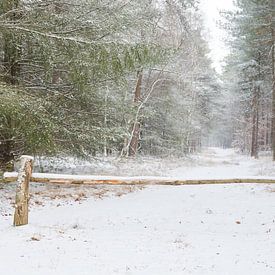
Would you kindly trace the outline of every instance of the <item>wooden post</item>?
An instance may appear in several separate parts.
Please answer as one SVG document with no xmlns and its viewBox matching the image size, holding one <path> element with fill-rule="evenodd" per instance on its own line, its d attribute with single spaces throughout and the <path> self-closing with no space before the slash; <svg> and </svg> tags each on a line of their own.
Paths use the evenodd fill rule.
<svg viewBox="0 0 275 275">
<path fill-rule="evenodd" d="M 32 172 L 33 162 L 33 157 L 29 156 L 21 156 L 20 160 L 21 164 L 20 169 L 18 174 L 17 185 L 15 202 L 15 206 L 14 221 L 13 225 L 16 226 L 24 225 L 28 224 L 28 215 L 29 193 L 29 184 Z"/>
</svg>

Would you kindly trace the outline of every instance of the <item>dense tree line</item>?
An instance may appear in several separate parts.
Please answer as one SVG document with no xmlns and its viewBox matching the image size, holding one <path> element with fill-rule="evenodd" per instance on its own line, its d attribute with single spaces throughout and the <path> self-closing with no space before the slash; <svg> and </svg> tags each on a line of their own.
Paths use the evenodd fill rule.
<svg viewBox="0 0 275 275">
<path fill-rule="evenodd" d="M 229 101 L 227 107 L 231 110 L 228 117 L 229 133 L 231 132 L 232 141 L 234 146 L 244 152 L 250 152 L 252 156 L 257 158 L 260 150 L 269 150 L 272 148 L 275 153 L 275 122 L 274 95 L 275 95 L 274 86 L 274 1 L 270 0 L 239 0 L 235 2 L 236 10 L 225 14 L 225 22 L 224 27 L 228 30 L 231 35 L 229 41 L 231 48 L 231 53 L 228 57 L 224 75 L 225 87 Z"/>
<path fill-rule="evenodd" d="M 101 154 L 135 155 L 139 152 L 146 154 L 164 154 L 171 153 L 184 154 L 189 151 L 198 149 L 214 116 L 213 109 L 219 90 L 219 85 L 207 55 L 208 51 L 206 43 L 202 37 L 202 26 L 196 6 L 196 1 L 180 0 L 158 1 L 146 0 L 142 1 L 76 0 L 61 1 L 49 0 L 2 0 L 0 6 L 0 160 L 2 164 L 10 161 L 20 154 L 45 155 L 63 154 L 67 155 L 86 156 Z"/>
</svg>

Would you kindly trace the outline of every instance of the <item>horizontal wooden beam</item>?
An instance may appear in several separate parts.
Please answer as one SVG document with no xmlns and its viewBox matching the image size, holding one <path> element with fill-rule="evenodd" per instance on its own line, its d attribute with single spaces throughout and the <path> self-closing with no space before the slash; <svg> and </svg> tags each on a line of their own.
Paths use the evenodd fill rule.
<svg viewBox="0 0 275 275">
<path fill-rule="evenodd" d="M 215 184 L 223 184 L 246 183 L 269 184 L 275 184 L 275 178 L 264 178 L 260 177 L 242 178 L 213 179 L 185 179 L 179 178 L 157 177 L 127 177 L 105 176 L 87 176 L 69 175 L 51 174 L 37 173 L 33 173 L 31 178 L 31 182 L 47 183 L 62 184 L 71 184 L 94 185 L 157 185 L 192 185 Z M 8 172 L 4 174 L 4 182 L 16 182 L 18 174 L 15 172 Z"/>
</svg>

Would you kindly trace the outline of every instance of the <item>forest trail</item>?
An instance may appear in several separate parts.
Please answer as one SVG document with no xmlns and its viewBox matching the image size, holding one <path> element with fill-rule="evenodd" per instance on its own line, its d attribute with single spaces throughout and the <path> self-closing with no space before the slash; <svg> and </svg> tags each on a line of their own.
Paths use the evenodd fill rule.
<svg viewBox="0 0 275 275">
<path fill-rule="evenodd" d="M 82 175 L 134 177 L 143 176 L 163 177 L 191 179 L 200 179 L 229 178 L 257 176 L 275 176 L 275 166 L 271 159 L 271 155 L 262 155 L 256 160 L 246 155 L 240 155 L 232 149 L 225 149 L 213 147 L 203 148 L 202 152 L 182 158 L 170 157 L 165 158 L 149 157 L 144 157 L 140 156 L 136 158 L 122 159 L 115 159 L 111 157 L 97 160 L 96 159 L 91 162 L 85 161 L 82 162 L 71 159 L 42 160 L 43 172 L 50 173 Z M 40 163 L 37 159 L 35 162 L 36 165 L 35 172 L 39 172 Z"/>
<path fill-rule="evenodd" d="M 275 167 L 272 163 L 271 156 L 261 156 L 260 159 L 254 159 L 249 156 L 239 154 L 232 149 L 226 149 L 215 147 L 210 147 L 208 148 L 204 148 L 201 153 L 196 155 L 192 156 L 190 161 L 185 163 L 181 166 L 175 169 L 169 170 L 169 176 L 178 177 L 183 177 L 189 179 L 214 179 L 235 178 L 239 178 L 255 176 L 275 176 Z"/>
<path fill-rule="evenodd" d="M 71 183 L 84 184 L 145 184 L 159 184 L 163 183 L 168 184 L 178 184 L 182 181 L 183 185 L 184 181 L 193 180 L 201 180 L 226 180 L 228 184 L 231 178 L 233 183 L 238 179 L 245 179 L 249 182 L 255 182 L 251 179 L 265 179 L 274 181 L 275 171 L 275 164 L 271 161 L 271 157 L 267 154 L 259 159 L 255 159 L 245 155 L 241 155 L 237 153 L 232 149 L 214 148 L 205 148 L 199 153 L 188 156 L 184 158 L 146 158 L 142 157 L 133 159 L 123 159 L 119 161 L 112 159 L 81 163 L 76 161 L 77 164 L 64 160 L 56 166 L 47 167 L 48 173 L 33 173 L 33 182 Z M 5 173 L 5 176 L 8 181 L 16 180 L 17 173 Z M 66 165 L 62 166 L 66 161 Z"/>
<path fill-rule="evenodd" d="M 27 154 L 35 156 L 32 177 L 24 192 L 20 192 L 20 180 L 27 180 L 27 174 L 14 172 L 9 183 L 4 182 L 0 170 L 0 275 L 247 275 L 275 275 L 275 163 L 275 116 L 275 51 L 274 0 L 211 0 L 139 0 L 117 1 L 2 0 L 0 6 L 0 168 L 8 171 L 16 156 Z M 12 227 L 14 211 L 20 213 L 27 208 L 14 202 L 22 198 L 25 206 L 29 203 L 29 223 L 25 226 Z M 239 154 L 232 149 L 204 148 L 199 152 L 202 144 L 223 144 L 250 153 L 258 159 Z M 117 179 L 112 181 L 114 177 L 125 177 L 123 183 Z M 34 174 L 43 174 L 37 179 Z M 272 153 L 261 150 L 271 149 Z"/>
</svg>

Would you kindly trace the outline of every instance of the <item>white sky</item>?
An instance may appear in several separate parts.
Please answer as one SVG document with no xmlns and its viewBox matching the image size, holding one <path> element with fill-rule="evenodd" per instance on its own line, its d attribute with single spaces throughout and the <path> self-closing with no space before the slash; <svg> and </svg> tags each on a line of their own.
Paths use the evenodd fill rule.
<svg viewBox="0 0 275 275">
<path fill-rule="evenodd" d="M 208 41 L 211 52 L 210 56 L 213 61 L 213 65 L 217 71 L 217 72 L 221 73 L 222 69 L 222 61 L 228 52 L 228 49 L 223 41 L 226 36 L 226 31 L 222 30 L 217 26 L 217 22 L 220 18 L 219 11 L 222 10 L 226 10 L 233 9 L 234 5 L 233 4 L 233 0 L 201 0 L 201 9 L 204 17 L 206 33 L 206 37 Z"/>
</svg>

